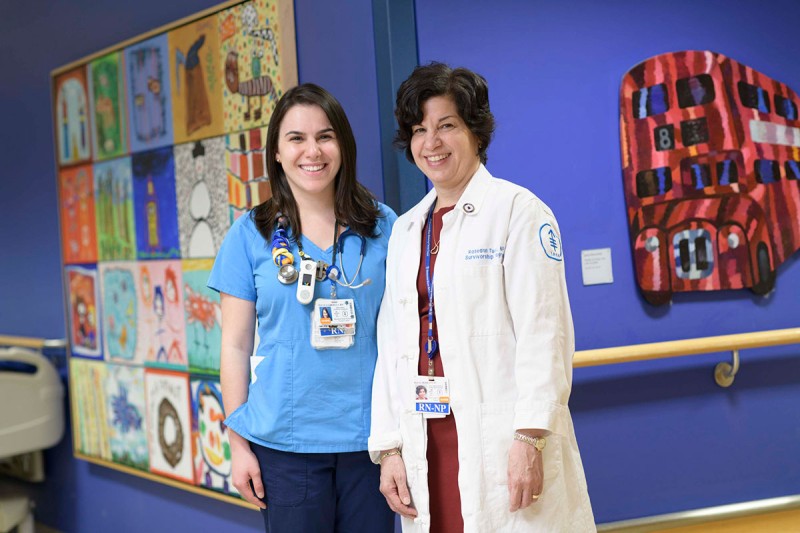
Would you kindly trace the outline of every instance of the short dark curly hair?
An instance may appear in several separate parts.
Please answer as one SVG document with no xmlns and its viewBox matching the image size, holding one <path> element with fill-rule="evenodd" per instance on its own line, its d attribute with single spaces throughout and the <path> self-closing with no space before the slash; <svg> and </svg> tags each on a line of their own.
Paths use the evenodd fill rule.
<svg viewBox="0 0 800 533">
<path fill-rule="evenodd" d="M 494 117 L 490 110 L 487 81 L 480 75 L 465 68 L 452 68 L 441 62 L 432 62 L 426 65 L 416 67 L 412 73 L 400 86 L 397 93 L 395 115 L 399 126 L 394 141 L 395 147 L 404 150 L 408 160 L 414 164 L 410 146 L 412 134 L 412 127 L 422 122 L 423 116 L 422 107 L 428 99 L 438 96 L 449 96 L 453 98 L 460 117 L 478 140 L 479 158 L 484 165 L 487 160 L 487 148 L 491 141 L 495 127 Z"/>
</svg>

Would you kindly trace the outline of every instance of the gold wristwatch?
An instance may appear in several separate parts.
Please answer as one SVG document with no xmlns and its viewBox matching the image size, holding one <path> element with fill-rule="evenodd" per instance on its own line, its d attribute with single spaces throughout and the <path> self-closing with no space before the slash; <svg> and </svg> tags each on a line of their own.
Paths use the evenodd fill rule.
<svg viewBox="0 0 800 533">
<path fill-rule="evenodd" d="M 546 439 L 543 437 L 531 437 L 526 435 L 519 432 L 514 432 L 514 439 L 528 444 L 532 446 L 540 452 L 545 448 L 546 444 Z"/>
</svg>

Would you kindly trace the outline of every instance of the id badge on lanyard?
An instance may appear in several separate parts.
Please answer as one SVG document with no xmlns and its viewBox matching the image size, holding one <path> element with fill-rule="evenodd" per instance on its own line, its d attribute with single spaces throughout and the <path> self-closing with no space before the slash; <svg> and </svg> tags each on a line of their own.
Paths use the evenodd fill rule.
<svg viewBox="0 0 800 533">
<path fill-rule="evenodd" d="M 434 377 L 434 365 L 433 360 L 438 350 L 438 343 L 434 336 L 433 322 L 434 318 L 433 280 L 431 274 L 431 246 L 433 218 L 433 207 L 428 215 L 428 226 L 426 236 L 426 253 L 425 264 L 426 286 L 429 300 L 428 315 L 428 328 L 426 346 L 426 351 L 428 358 L 428 376 L 418 376 L 414 381 L 414 411 L 422 414 L 424 418 L 442 418 L 450 414 L 450 404 L 449 381 L 447 377 Z"/>
<path fill-rule="evenodd" d="M 450 403 L 449 382 L 447 377 L 439 377 L 419 376 L 413 381 L 414 389 L 414 411 L 418 413 L 422 413 L 423 418 L 443 418 L 450 414 Z"/>
</svg>

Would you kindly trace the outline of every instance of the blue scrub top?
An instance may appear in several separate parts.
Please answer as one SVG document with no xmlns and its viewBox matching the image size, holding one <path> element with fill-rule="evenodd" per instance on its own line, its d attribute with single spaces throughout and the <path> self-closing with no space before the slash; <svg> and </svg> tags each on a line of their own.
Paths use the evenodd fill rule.
<svg viewBox="0 0 800 533">
<path fill-rule="evenodd" d="M 249 212 L 234 222 L 219 250 L 208 283 L 209 288 L 243 299 L 255 302 L 260 340 L 255 355 L 263 357 L 254 370 L 256 379 L 250 385 L 247 401 L 227 417 L 225 424 L 247 440 L 276 450 L 311 453 L 336 453 L 366 450 L 370 424 L 372 380 L 377 357 L 376 324 L 385 284 L 385 263 L 390 232 L 397 216 L 388 206 L 378 203 L 380 211 L 375 238 L 367 238 L 362 267 L 355 284 L 371 278 L 371 283 L 356 290 L 337 285 L 337 298 L 353 298 L 356 312 L 356 333 L 354 345 L 344 350 L 316 350 L 310 345 L 312 304 L 302 305 L 296 298 L 297 284 L 283 285 L 277 279 L 278 267 L 273 263 L 271 246 L 258 231 Z M 343 264 L 350 281 L 359 263 L 361 243 L 359 237 L 349 237 L 344 241 Z M 332 263 L 333 247 L 322 250 L 303 235 L 303 251 L 314 259 Z M 314 299 L 330 297 L 330 281 L 316 282 Z M 292 243 L 295 265 L 299 265 L 298 248 Z"/>
</svg>

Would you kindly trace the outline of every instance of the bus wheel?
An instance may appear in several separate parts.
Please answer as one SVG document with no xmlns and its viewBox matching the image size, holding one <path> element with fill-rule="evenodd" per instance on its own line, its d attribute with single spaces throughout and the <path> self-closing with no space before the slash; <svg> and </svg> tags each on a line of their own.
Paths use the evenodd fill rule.
<svg viewBox="0 0 800 533">
<path fill-rule="evenodd" d="M 652 305 L 656 306 L 660 306 L 671 302 L 671 292 L 665 291 L 643 291 L 643 296 L 646 301 Z"/>
<path fill-rule="evenodd" d="M 766 244 L 762 242 L 757 245 L 757 269 L 758 277 L 757 282 L 753 285 L 752 290 L 755 294 L 763 295 L 767 294 L 773 289 L 775 281 L 775 273 L 770 269 L 769 255 Z"/>
</svg>

